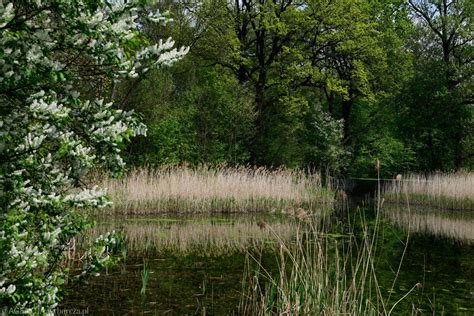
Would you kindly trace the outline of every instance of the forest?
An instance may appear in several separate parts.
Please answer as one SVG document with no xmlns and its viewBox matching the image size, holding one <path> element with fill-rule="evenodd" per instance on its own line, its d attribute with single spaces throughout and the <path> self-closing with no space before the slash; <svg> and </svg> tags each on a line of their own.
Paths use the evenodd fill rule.
<svg viewBox="0 0 474 316">
<path fill-rule="evenodd" d="M 190 47 L 187 56 L 173 66 L 150 73 L 146 78 L 136 78 L 114 88 L 112 97 L 120 100 L 121 108 L 135 111 L 148 127 L 148 136 L 135 139 L 127 150 L 129 163 L 154 165 L 184 163 L 247 164 L 274 167 L 313 168 L 356 177 L 375 176 L 375 160 L 380 159 L 383 175 L 390 176 L 409 171 L 449 171 L 473 168 L 472 23 L 473 10 L 470 1 L 291 1 L 249 1 L 230 3 L 223 1 L 161 1 L 159 6 L 161 10 L 170 12 L 173 21 L 165 27 L 144 26 L 143 35 L 147 41 L 171 36 L 179 46 Z"/>
<path fill-rule="evenodd" d="M 474 1 L 465 0 L 0 0 L 0 315 L 143 315 L 470 315 L 474 313 L 474 79 Z"/>
</svg>

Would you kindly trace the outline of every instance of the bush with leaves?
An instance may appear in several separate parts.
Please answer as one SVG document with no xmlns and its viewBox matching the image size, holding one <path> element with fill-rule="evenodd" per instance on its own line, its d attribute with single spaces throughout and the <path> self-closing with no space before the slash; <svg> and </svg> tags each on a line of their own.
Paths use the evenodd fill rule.
<svg viewBox="0 0 474 316">
<path fill-rule="evenodd" d="M 176 49 L 171 38 L 149 47 L 140 37 L 140 27 L 145 19 L 158 23 L 168 22 L 167 16 L 149 10 L 145 1 L 57 0 L 1 1 L 0 3 L 0 266 L 0 305 L 3 313 L 13 310 L 22 314 L 52 315 L 59 300 L 58 293 L 66 275 L 60 263 L 69 240 L 84 229 L 86 221 L 82 214 L 87 209 L 105 207 L 109 202 L 103 191 L 95 187 L 89 188 L 81 184 L 81 178 L 93 167 L 105 167 L 119 173 L 124 164 L 120 154 L 125 144 L 132 136 L 145 133 L 146 128 L 135 119 L 132 113 L 114 109 L 113 100 L 83 98 L 78 91 L 84 82 L 93 82 L 94 77 L 116 82 L 122 79 L 143 76 L 151 69 L 170 64 L 186 55 L 187 49 Z M 108 257 L 107 245 L 103 244 L 104 250 L 98 257 Z"/>
</svg>

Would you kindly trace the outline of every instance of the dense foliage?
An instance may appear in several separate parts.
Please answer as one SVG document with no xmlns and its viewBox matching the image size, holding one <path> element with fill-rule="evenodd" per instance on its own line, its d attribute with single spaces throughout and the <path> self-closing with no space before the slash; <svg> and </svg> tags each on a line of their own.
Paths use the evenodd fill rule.
<svg viewBox="0 0 474 316">
<path fill-rule="evenodd" d="M 185 65 L 151 75 L 148 80 L 133 80 L 120 87 L 119 95 L 129 95 L 125 107 L 142 113 L 145 121 L 150 127 L 150 137 L 143 139 L 129 147 L 129 158 L 132 162 L 154 164 L 183 162 L 248 163 L 271 166 L 314 167 L 361 176 L 375 176 L 375 161 L 380 159 L 383 173 L 388 176 L 410 170 L 424 171 L 469 168 L 473 167 L 472 53 L 472 0 L 428 0 L 414 1 L 392 0 L 313 0 L 243 1 L 206 0 L 197 2 L 181 1 L 161 1 L 159 7 L 170 11 L 174 18 L 173 27 L 165 29 L 148 24 L 144 28 L 147 38 L 152 39 L 158 34 L 170 34 L 181 44 L 192 46 Z"/>
<path fill-rule="evenodd" d="M 101 166 L 118 172 L 125 166 L 120 153 L 131 136 L 145 134 L 146 129 L 131 113 L 116 108 L 113 97 L 107 97 L 106 89 L 124 78 L 139 78 L 152 70 L 181 58 L 187 51 L 175 49 L 172 39 L 148 46 L 138 31 L 143 23 L 167 22 L 167 18 L 156 11 L 147 10 L 145 2 L 87 1 L 0 1 L 0 114 L 0 206 L 0 313 L 5 314 L 28 314 L 39 315 L 52 314 L 59 300 L 59 287 L 67 278 L 61 262 L 69 241 L 87 225 L 83 213 L 89 208 L 101 208 L 109 203 L 102 190 L 95 187 L 86 187 L 81 181 L 82 176 L 93 167 Z M 98 238 L 83 272 L 94 271 L 105 264 L 118 242 L 115 233 Z M 96 98 L 97 90 L 102 93 Z"/>
<path fill-rule="evenodd" d="M 219 163 L 314 168 L 358 176 L 376 175 L 375 162 L 380 160 L 382 173 L 389 176 L 405 171 L 451 170 L 474 167 L 473 66 L 473 31 L 474 1 L 464 0 L 202 0 L 127 1 L 113 0 L 21 0 L 0 2 L 0 305 L 6 309 L 14 307 L 17 313 L 51 314 L 59 299 L 59 289 L 66 277 L 60 261 L 69 241 L 87 225 L 82 211 L 106 206 L 109 202 L 100 189 L 86 186 L 82 177 L 92 168 L 106 168 L 118 175 L 127 161 L 136 164 Z M 118 240 L 112 233 L 97 240 L 85 272 L 95 270 L 105 263 Z M 175 50 L 171 36 L 181 46 L 190 46 L 190 54 L 176 67 L 170 65 L 187 54 L 187 49 Z M 173 21 L 158 12 L 169 10 Z"/>
</svg>

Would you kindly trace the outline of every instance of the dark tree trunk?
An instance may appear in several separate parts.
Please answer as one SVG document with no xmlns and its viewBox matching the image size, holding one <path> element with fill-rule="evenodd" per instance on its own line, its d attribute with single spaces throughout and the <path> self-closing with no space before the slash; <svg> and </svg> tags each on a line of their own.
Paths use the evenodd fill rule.
<svg viewBox="0 0 474 316">
<path fill-rule="evenodd" d="M 351 95 L 348 100 L 343 100 L 342 103 L 342 110 L 343 126 L 343 130 L 344 142 L 346 142 L 349 138 L 350 134 L 351 114 L 352 109 L 354 102 L 353 98 Z"/>
<path fill-rule="evenodd" d="M 454 143 L 455 141 L 454 148 L 454 166 L 456 170 L 459 170 L 462 166 L 463 160 L 463 156 L 462 143 L 461 145 L 462 139 L 462 135 L 461 131 L 457 131 L 454 136 Z"/>
<path fill-rule="evenodd" d="M 245 66 L 241 65 L 240 65 L 238 69 L 238 75 L 237 73 L 238 80 L 240 84 L 245 84 L 249 79 L 247 74 L 247 70 Z"/>
<path fill-rule="evenodd" d="M 265 132 L 264 126 L 265 124 L 264 119 L 265 115 L 268 105 L 265 94 L 266 90 L 266 72 L 261 70 L 258 80 L 255 84 L 255 100 L 256 110 L 255 129 L 255 133 L 252 142 L 251 159 L 252 163 L 257 164 L 261 163 L 261 159 L 260 155 L 262 151 L 262 145 Z"/>
</svg>

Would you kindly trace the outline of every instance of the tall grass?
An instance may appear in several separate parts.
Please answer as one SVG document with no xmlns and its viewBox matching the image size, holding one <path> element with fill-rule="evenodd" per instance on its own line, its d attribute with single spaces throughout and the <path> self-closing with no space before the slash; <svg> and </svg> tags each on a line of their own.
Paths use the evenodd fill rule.
<svg viewBox="0 0 474 316">
<path fill-rule="evenodd" d="M 264 168 L 259 168 L 242 166 L 233 168 L 224 166 L 218 167 L 201 166 L 197 167 L 177 166 L 168 166 L 157 169 L 141 168 L 132 170 L 121 179 L 112 179 L 108 177 L 104 177 L 100 180 L 101 186 L 106 188 L 111 196 L 114 203 L 113 207 L 109 212 L 120 214 L 148 214 L 168 212 L 245 212 L 268 211 L 287 211 L 302 208 L 307 211 L 316 209 L 319 205 L 331 203 L 334 194 L 323 188 L 319 174 L 306 175 L 303 171 L 284 169 L 271 170 Z"/>
<path fill-rule="evenodd" d="M 149 277 L 149 272 L 148 265 L 146 261 L 144 261 L 142 273 L 141 272 L 142 286 L 140 292 L 141 295 L 145 295 L 148 283 Z"/>
<path fill-rule="evenodd" d="M 275 276 L 266 271 L 262 265 L 255 273 L 251 273 L 245 278 L 244 293 L 240 306 L 241 313 L 248 315 L 391 315 L 400 302 L 422 285 L 417 283 L 400 298 L 396 301 L 392 302 L 382 294 L 382 289 L 378 281 L 375 266 L 382 205 L 380 181 L 378 181 L 375 220 L 371 229 L 363 215 L 359 211 L 361 223 L 362 235 L 358 239 L 351 230 L 345 239 L 334 238 L 329 234 L 325 236 L 319 225 L 313 225 L 310 230 L 296 235 L 296 240 L 293 244 L 281 241 L 279 255 L 279 273 Z M 401 265 L 401 261 L 392 286 L 389 292 L 392 292 L 398 277 Z"/>
<path fill-rule="evenodd" d="M 474 172 L 460 172 L 458 173 L 438 173 L 426 175 L 412 174 L 404 176 L 388 185 L 384 189 L 384 196 L 387 201 L 404 203 L 408 197 L 411 204 L 415 204 L 437 206 L 441 208 L 454 209 L 474 210 Z"/>
<path fill-rule="evenodd" d="M 377 315 L 381 314 L 389 315 L 391 311 L 381 293 L 374 268 L 375 250 L 375 240 L 366 232 L 365 236 L 359 245 L 350 237 L 340 240 L 322 237 L 314 233 L 312 238 L 302 233 L 297 234 L 296 242 L 292 244 L 281 242 L 279 256 L 279 272 L 277 276 L 269 274 L 263 267 L 253 274 L 249 274 L 245 279 L 247 283 L 241 305 L 241 313 L 247 315 Z"/>
</svg>

